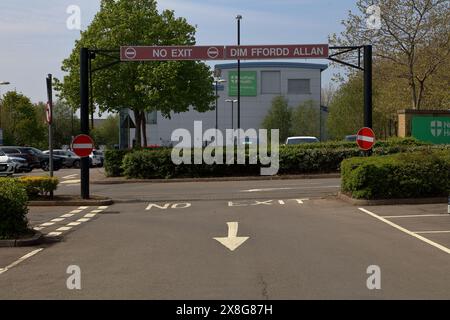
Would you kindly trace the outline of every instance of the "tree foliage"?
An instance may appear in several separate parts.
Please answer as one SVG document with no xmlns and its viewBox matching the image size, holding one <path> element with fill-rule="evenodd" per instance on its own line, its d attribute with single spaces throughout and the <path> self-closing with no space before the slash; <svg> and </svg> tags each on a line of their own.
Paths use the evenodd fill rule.
<svg viewBox="0 0 450 320">
<path fill-rule="evenodd" d="M 291 134 L 297 136 L 312 136 L 319 137 L 320 135 L 319 105 L 312 100 L 307 101 L 299 105 L 293 110 L 292 117 L 292 123 Z"/>
<path fill-rule="evenodd" d="M 97 146 L 104 145 L 110 148 L 112 148 L 119 143 L 119 115 L 109 115 L 101 124 L 96 126 L 92 131 L 91 134 Z"/>
<path fill-rule="evenodd" d="M 210 110 L 214 97 L 211 89 L 213 80 L 209 67 L 200 61 L 156 61 L 154 62 L 135 62 L 121 63 L 95 72 L 92 80 L 94 101 L 101 112 L 107 111 L 116 112 L 123 108 L 127 107 L 133 110 L 137 125 L 136 136 L 137 143 L 141 144 L 141 129 L 145 127 L 145 112 L 160 111 L 165 117 L 170 117 L 171 112 L 187 112 L 191 104 L 195 110 L 202 112 Z M 165 10 L 159 13 L 154 0 L 102 0 L 99 11 L 87 29 L 81 33 L 81 39 L 77 41 L 71 55 L 63 61 L 62 70 L 68 73 L 62 83 L 57 83 L 60 94 L 73 107 L 79 107 L 79 53 L 81 47 L 118 50 L 122 45 L 195 45 L 195 29 L 183 18 L 177 18 L 172 10 Z M 92 69 L 111 63 L 111 55 L 118 55 L 113 52 L 106 55 L 98 53 L 92 63 Z M 145 129 L 144 134 L 144 143 L 146 143 Z"/>
<path fill-rule="evenodd" d="M 333 35 L 329 42 L 334 45 L 354 45 L 373 44 L 375 60 L 381 66 L 379 75 L 384 80 L 380 87 L 380 96 L 386 96 L 385 92 L 393 96 L 398 95 L 401 99 L 401 103 L 404 109 L 408 105 L 414 109 L 429 108 L 449 108 L 448 94 L 443 96 L 441 88 L 447 92 L 450 85 L 448 76 L 450 53 L 450 2 L 446 0 L 358 0 L 356 4 L 359 11 L 358 13 L 350 12 L 348 18 L 343 23 L 345 29 L 339 36 Z M 376 29 L 369 27 L 366 11 L 372 4 L 380 7 L 380 28 Z"/>
<path fill-rule="evenodd" d="M 270 130 L 271 129 L 279 129 L 279 134 L 280 142 L 284 142 L 289 135 L 291 131 L 292 115 L 292 111 L 288 105 L 287 99 L 281 96 L 278 96 L 273 99 L 271 107 L 268 112 L 262 123 L 262 128 Z"/>
</svg>

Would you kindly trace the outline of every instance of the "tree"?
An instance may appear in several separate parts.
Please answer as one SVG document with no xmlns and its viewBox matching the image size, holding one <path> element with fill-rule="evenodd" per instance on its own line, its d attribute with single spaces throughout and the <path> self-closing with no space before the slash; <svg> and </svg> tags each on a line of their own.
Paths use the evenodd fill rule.
<svg viewBox="0 0 450 320">
<path fill-rule="evenodd" d="M 39 117 L 36 109 L 28 97 L 14 91 L 10 91 L 5 94 L 3 100 L 1 114 L 1 121 L 4 132 L 4 143 L 12 145 L 28 146 L 43 147 L 45 144 L 45 134 L 44 119 Z"/>
<path fill-rule="evenodd" d="M 349 78 L 348 81 L 342 84 L 335 94 L 329 106 L 329 113 L 327 121 L 328 133 L 330 138 L 339 140 L 343 139 L 346 135 L 355 134 L 360 127 L 361 129 L 363 122 L 363 88 L 362 75 L 358 73 Z"/>
<path fill-rule="evenodd" d="M 110 148 L 112 148 L 119 143 L 119 115 L 109 115 L 101 124 L 96 126 L 91 133 L 94 140 L 97 146 L 104 145 Z"/>
<path fill-rule="evenodd" d="M 357 0 L 357 7 L 360 12 L 356 14 L 350 12 L 347 20 L 343 22 L 346 30 L 339 36 L 333 35 L 329 42 L 334 45 L 352 45 L 373 44 L 375 58 L 379 60 L 380 64 L 390 64 L 391 73 L 384 74 L 393 83 L 397 83 L 397 91 L 399 86 L 409 89 L 410 104 L 413 109 L 420 109 L 423 105 L 425 100 L 432 92 L 432 86 L 428 85 L 434 77 L 447 67 L 450 56 L 450 2 L 446 0 Z M 374 29 L 367 22 L 366 10 L 373 5 L 380 7 L 380 29 Z M 443 78 L 448 92 L 449 83 L 448 79 Z"/>
<path fill-rule="evenodd" d="M 291 131 L 292 135 L 301 136 L 311 136 L 320 137 L 320 131 L 319 106 L 313 100 L 309 100 L 302 103 L 295 108 L 292 115 L 292 127 Z"/>
<path fill-rule="evenodd" d="M 127 107 L 133 111 L 136 124 L 136 143 L 141 146 L 141 135 L 146 146 L 145 113 L 153 111 L 160 111 L 164 117 L 170 117 L 171 112 L 178 113 L 188 111 L 190 105 L 200 112 L 211 110 L 214 97 L 212 86 L 213 80 L 210 68 L 204 63 L 197 61 L 156 61 L 154 62 L 135 62 L 121 63 L 95 72 L 92 80 L 94 102 L 101 111 L 117 112 L 121 109 Z M 155 0 L 102 0 L 99 11 L 86 31 L 81 32 L 81 39 L 77 41 L 71 55 L 63 61 L 62 71 L 68 72 L 62 84 L 58 80 L 56 84 L 60 94 L 73 107 L 79 108 L 79 53 L 81 46 L 93 49 L 118 49 L 122 45 L 195 45 L 195 29 L 183 18 L 176 18 L 173 11 L 165 10 L 158 14 Z M 111 63 L 112 58 L 98 53 L 92 63 L 92 69 Z"/>
<path fill-rule="evenodd" d="M 288 105 L 287 99 L 281 96 L 278 96 L 273 99 L 271 107 L 268 112 L 262 123 L 262 128 L 270 130 L 271 129 L 279 129 L 279 133 L 280 143 L 285 141 L 287 137 L 289 137 L 291 129 L 292 117 L 292 112 Z"/>
</svg>

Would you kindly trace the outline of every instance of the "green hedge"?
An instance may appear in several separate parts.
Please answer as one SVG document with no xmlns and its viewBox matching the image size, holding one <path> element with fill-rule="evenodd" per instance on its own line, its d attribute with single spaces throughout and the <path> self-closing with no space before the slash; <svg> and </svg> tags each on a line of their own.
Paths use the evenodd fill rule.
<svg viewBox="0 0 450 320">
<path fill-rule="evenodd" d="M 107 176 L 112 177 L 123 176 L 122 164 L 124 156 L 128 153 L 132 151 L 128 150 L 106 150 L 105 154 L 104 165 L 105 172 Z"/>
<path fill-rule="evenodd" d="M 347 159 L 343 161 L 341 166 L 342 184 L 342 191 L 358 199 L 414 198 L 436 196 L 447 196 L 450 191 L 450 148 L 442 148 L 443 150 L 426 149 L 418 152 L 411 152 L 385 156 L 378 156 Z"/>
<path fill-rule="evenodd" d="M 27 203 L 28 199 L 26 191 L 16 179 L 4 178 L 0 178 L 0 239 L 12 239 L 29 232 L 28 231 L 28 223 L 25 215 L 28 213 Z"/>
<path fill-rule="evenodd" d="M 178 165 L 173 164 L 171 160 L 171 148 L 157 148 L 155 149 L 127 150 L 109 150 L 105 155 L 105 168 L 108 176 L 119 176 L 124 175 L 129 178 L 143 178 L 147 179 L 158 178 L 193 177 L 238 176 L 260 175 L 260 165 L 236 165 L 218 164 L 208 165 L 204 164 L 194 165 L 188 165 L 184 164 Z M 326 173 L 339 172 L 342 160 L 349 158 L 363 155 L 354 142 L 339 141 L 312 144 L 294 145 L 280 145 L 280 165 L 279 174 Z M 396 138 L 385 141 L 379 141 L 373 151 L 375 155 L 385 155 L 409 151 L 415 151 L 434 147 L 411 138 L 401 139 Z"/>
<path fill-rule="evenodd" d="M 50 192 L 54 192 L 57 188 L 59 182 L 58 178 L 54 177 L 44 176 L 24 176 L 17 179 L 18 181 L 25 189 L 29 198 L 34 198 L 38 196 L 49 196 Z"/>
</svg>

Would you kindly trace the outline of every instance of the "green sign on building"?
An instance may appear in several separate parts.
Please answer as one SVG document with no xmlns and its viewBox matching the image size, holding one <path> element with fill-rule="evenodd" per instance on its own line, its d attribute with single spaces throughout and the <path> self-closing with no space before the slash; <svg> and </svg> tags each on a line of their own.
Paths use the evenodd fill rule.
<svg viewBox="0 0 450 320">
<path fill-rule="evenodd" d="M 241 79 L 240 84 L 241 92 L 241 96 L 257 96 L 257 71 L 241 71 Z M 228 78 L 229 88 L 229 96 L 237 96 L 237 79 L 238 81 L 237 71 L 230 71 L 228 74 L 229 80 Z"/>
<path fill-rule="evenodd" d="M 450 144 L 450 117 L 437 117 L 417 116 L 413 116 L 411 126 L 412 124 L 412 136 L 419 140 L 429 142 L 436 144 Z"/>
</svg>

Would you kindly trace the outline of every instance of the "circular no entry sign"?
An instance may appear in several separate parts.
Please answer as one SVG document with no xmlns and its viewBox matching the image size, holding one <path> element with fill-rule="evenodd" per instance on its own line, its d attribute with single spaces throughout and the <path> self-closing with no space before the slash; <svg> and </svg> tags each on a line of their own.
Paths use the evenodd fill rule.
<svg viewBox="0 0 450 320">
<path fill-rule="evenodd" d="M 359 130 L 357 134 L 356 141 L 358 145 L 361 150 L 370 150 L 373 146 L 375 143 L 375 136 L 374 132 L 371 128 L 365 127 Z"/>
<path fill-rule="evenodd" d="M 47 102 L 45 111 L 46 115 L 46 122 L 49 124 L 53 123 L 52 122 L 52 117 L 51 106 L 49 102 Z"/>
<path fill-rule="evenodd" d="M 82 134 L 75 137 L 72 142 L 72 149 L 74 153 L 80 157 L 88 157 L 94 148 L 94 142 L 93 140 L 90 136 Z"/>
</svg>

